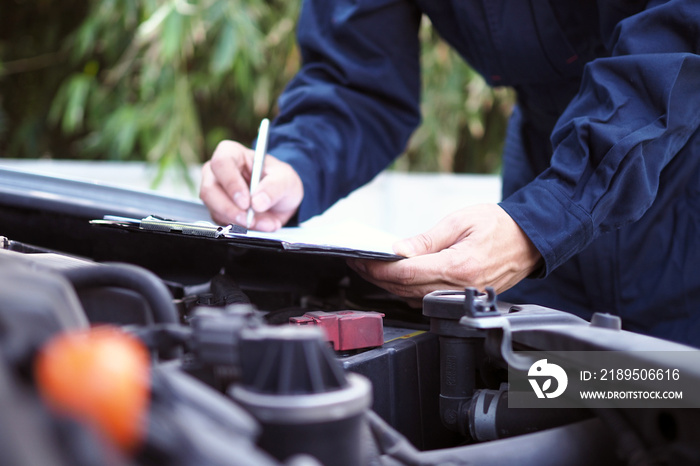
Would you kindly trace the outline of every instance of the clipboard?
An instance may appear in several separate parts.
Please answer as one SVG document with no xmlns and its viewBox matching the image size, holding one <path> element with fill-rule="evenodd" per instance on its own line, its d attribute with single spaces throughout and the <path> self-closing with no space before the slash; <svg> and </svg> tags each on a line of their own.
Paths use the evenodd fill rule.
<svg viewBox="0 0 700 466">
<path fill-rule="evenodd" d="M 332 257 L 367 259 L 386 261 L 395 261 L 405 258 L 390 252 L 360 247 L 356 247 L 335 243 L 330 237 L 328 241 L 304 241 L 304 230 L 298 230 L 296 241 L 285 237 L 284 232 L 267 233 L 250 230 L 238 225 L 218 226 L 207 221 L 185 222 L 159 217 L 153 215 L 140 219 L 106 215 L 101 219 L 90 220 L 90 224 L 100 227 L 115 228 L 137 233 L 163 235 L 182 235 L 196 237 L 206 240 L 224 242 L 233 246 L 285 251 L 290 253 L 311 254 Z M 353 228 L 340 226 L 340 228 Z"/>
</svg>

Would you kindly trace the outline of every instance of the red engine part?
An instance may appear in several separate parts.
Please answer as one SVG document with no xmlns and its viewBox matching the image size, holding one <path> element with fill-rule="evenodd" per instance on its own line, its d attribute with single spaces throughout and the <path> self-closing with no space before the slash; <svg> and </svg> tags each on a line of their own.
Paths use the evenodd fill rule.
<svg viewBox="0 0 700 466">
<path fill-rule="evenodd" d="M 342 351 L 381 346 L 383 342 L 383 313 L 368 311 L 353 311 L 349 310 L 332 312 L 315 311 L 306 313 L 302 316 L 290 318 L 290 324 L 297 325 L 316 325 L 323 328 L 329 341 L 332 342 L 335 351 Z"/>
</svg>

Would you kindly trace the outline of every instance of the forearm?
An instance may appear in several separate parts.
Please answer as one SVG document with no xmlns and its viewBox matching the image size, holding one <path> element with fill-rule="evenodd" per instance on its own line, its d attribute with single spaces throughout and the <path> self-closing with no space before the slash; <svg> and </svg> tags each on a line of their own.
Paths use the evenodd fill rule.
<svg viewBox="0 0 700 466">
<path fill-rule="evenodd" d="M 326 209 L 336 201 L 372 178 L 402 152 L 410 135 L 420 121 L 419 109 L 420 75 L 417 29 L 420 19 L 420 12 L 409 1 L 395 0 L 345 6 L 325 0 L 312 0 L 304 4 L 298 27 L 298 38 L 303 60 L 302 68 L 279 99 L 280 115 L 273 123 L 270 136 L 270 153 L 294 167 L 304 182 L 305 198 L 300 208 L 299 219 L 304 220 Z"/>
<path fill-rule="evenodd" d="M 599 235 L 637 221 L 655 201 L 663 179 L 662 173 L 700 126 L 700 115 L 696 110 L 700 102 L 697 80 L 700 75 L 700 38 L 687 32 L 699 30 L 700 16 L 694 2 L 675 1 L 624 20 L 618 27 L 609 57 L 596 60 L 587 65 L 580 91 L 559 119 L 552 136 L 553 154 L 550 167 L 534 181 L 503 201 L 501 205 L 520 225 L 544 256 L 546 274 L 583 249 Z"/>
</svg>

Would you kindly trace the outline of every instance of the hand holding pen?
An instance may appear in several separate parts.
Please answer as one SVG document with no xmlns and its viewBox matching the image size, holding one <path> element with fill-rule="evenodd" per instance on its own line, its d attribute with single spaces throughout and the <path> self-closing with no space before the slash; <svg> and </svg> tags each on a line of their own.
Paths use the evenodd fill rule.
<svg viewBox="0 0 700 466">
<path fill-rule="evenodd" d="M 223 225 L 233 223 L 262 231 L 274 231 L 287 223 L 297 210 L 304 195 L 303 187 L 300 177 L 290 165 L 266 153 L 267 137 L 269 122 L 262 120 L 255 151 L 235 141 L 226 140 L 219 143 L 210 161 L 203 165 L 200 193 L 200 197 L 209 210 L 214 221 Z"/>
</svg>

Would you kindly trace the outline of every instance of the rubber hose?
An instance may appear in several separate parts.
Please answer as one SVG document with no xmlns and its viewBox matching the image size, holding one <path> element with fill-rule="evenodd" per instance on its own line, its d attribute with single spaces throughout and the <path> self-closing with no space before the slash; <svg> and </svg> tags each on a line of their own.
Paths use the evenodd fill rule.
<svg viewBox="0 0 700 466">
<path fill-rule="evenodd" d="M 72 268 L 63 272 L 64 276 L 69 280 L 76 290 L 91 288 L 111 287 L 124 288 L 139 293 L 147 302 L 152 314 L 152 318 L 155 323 L 179 323 L 178 313 L 172 301 L 172 296 L 163 282 L 153 273 L 141 267 L 129 264 L 114 264 L 101 264 Z"/>
</svg>

